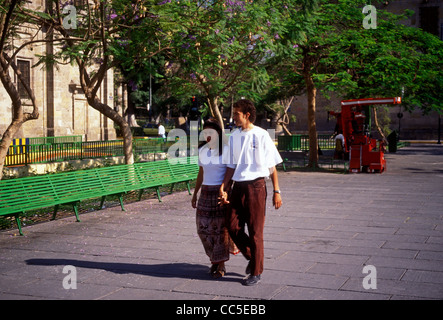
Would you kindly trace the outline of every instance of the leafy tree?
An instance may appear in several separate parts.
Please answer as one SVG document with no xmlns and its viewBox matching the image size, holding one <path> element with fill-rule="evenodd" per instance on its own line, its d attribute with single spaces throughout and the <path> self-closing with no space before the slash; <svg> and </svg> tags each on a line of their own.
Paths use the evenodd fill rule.
<svg viewBox="0 0 443 320">
<path fill-rule="evenodd" d="M 185 0 L 178 2 L 169 2 L 164 4 L 169 16 L 174 48 L 168 51 L 168 59 L 167 66 L 176 68 L 171 82 L 175 88 L 180 88 L 175 93 L 188 96 L 200 94 L 206 97 L 212 115 L 222 122 L 219 106 L 220 102 L 235 90 L 236 86 L 242 81 L 254 79 L 261 64 L 266 58 L 270 56 L 282 31 L 280 1 L 261 0 L 257 1 L 223 0 L 199 1 Z"/>
<path fill-rule="evenodd" d="M 37 25 L 43 25 L 54 30 L 54 41 L 61 41 L 62 47 L 52 53 L 40 58 L 41 63 L 53 63 L 70 61 L 76 64 L 79 70 L 81 87 L 90 106 L 115 122 L 122 131 L 125 153 L 125 164 L 133 163 L 132 144 L 132 136 L 130 128 L 126 120 L 122 117 L 110 106 L 101 102 L 97 94 L 106 73 L 109 69 L 120 66 L 129 72 L 137 65 L 146 64 L 150 57 L 165 49 L 161 47 L 163 42 L 153 45 L 159 35 L 158 28 L 158 5 L 152 0 L 138 1 L 124 0 L 115 0 L 109 3 L 104 1 L 85 2 L 83 6 L 75 8 L 75 27 L 65 21 L 66 17 L 63 13 L 69 4 L 59 0 L 54 0 L 47 13 L 39 12 L 22 8 L 23 13 Z"/>
<path fill-rule="evenodd" d="M 310 146 L 309 165 L 316 166 L 318 162 L 317 134 L 315 116 L 316 96 L 319 89 L 326 94 L 330 91 L 334 91 L 348 98 L 399 96 L 404 88 L 406 93 L 404 99 L 407 106 L 417 105 L 424 109 L 441 109 L 442 79 L 441 41 L 415 28 L 403 26 L 400 22 L 405 16 L 392 14 L 381 9 L 377 10 L 377 24 L 375 29 L 364 29 L 363 24 L 365 17 L 362 11 L 366 1 L 343 0 L 337 1 L 319 0 L 313 11 L 306 11 L 306 15 L 291 14 L 287 20 L 286 26 L 287 32 L 283 35 L 287 42 L 283 49 L 279 52 L 284 64 L 291 67 L 291 71 L 303 77 L 308 101 L 308 122 Z M 295 39 L 302 29 L 303 39 Z M 294 84 L 299 87 L 299 81 Z"/>
<path fill-rule="evenodd" d="M 0 181 L 3 176 L 3 170 L 5 159 L 14 136 L 24 123 L 31 120 L 38 119 L 39 115 L 39 111 L 33 91 L 24 80 L 14 61 L 16 56 L 22 49 L 31 44 L 36 42 L 32 38 L 23 40 L 23 44 L 18 47 L 14 47 L 11 40 L 17 35 L 17 30 L 19 26 L 28 23 L 27 19 L 18 13 L 18 7 L 24 1 L 14 0 L 0 0 L 0 79 L 6 91 L 11 99 L 12 105 L 12 121 L 4 133 L 0 142 Z M 26 92 L 32 105 L 32 112 L 26 112 L 23 105 L 19 92 L 10 73 L 10 69 L 17 78 Z"/>
<path fill-rule="evenodd" d="M 406 26 L 400 23 L 414 12 L 408 10 L 402 15 L 393 14 L 385 10 L 377 10 L 377 27 L 373 29 L 362 29 L 354 28 L 345 30 L 337 40 L 336 45 L 332 47 L 326 64 L 332 72 L 327 77 L 336 80 L 325 85 L 325 90 L 332 90 L 343 94 L 345 98 L 358 98 L 388 96 L 400 96 L 404 91 L 403 104 L 407 109 L 419 108 L 425 111 L 443 109 L 441 102 L 443 97 L 443 42 L 435 36 L 416 28 Z"/>
</svg>

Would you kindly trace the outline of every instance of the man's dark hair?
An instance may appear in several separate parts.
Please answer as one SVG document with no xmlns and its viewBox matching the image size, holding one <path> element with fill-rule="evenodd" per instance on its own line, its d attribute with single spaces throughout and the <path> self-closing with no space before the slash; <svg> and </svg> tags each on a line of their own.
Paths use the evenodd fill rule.
<svg viewBox="0 0 443 320">
<path fill-rule="evenodd" d="M 252 101 L 245 99 L 241 99 L 234 103 L 233 108 L 237 108 L 238 109 L 243 113 L 245 114 L 249 112 L 250 113 L 249 120 L 252 123 L 254 123 L 256 119 L 256 109 Z"/>
</svg>

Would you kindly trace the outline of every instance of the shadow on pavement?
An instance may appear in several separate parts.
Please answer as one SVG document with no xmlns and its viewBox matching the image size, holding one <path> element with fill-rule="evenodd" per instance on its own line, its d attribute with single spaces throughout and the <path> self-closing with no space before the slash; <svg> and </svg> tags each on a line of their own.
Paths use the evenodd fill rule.
<svg viewBox="0 0 443 320">
<path fill-rule="evenodd" d="M 194 279 L 205 280 L 212 279 L 208 272 L 208 266 L 198 264 L 182 263 L 175 263 L 153 264 L 152 265 L 127 263 L 106 262 L 88 261 L 69 259 L 29 259 L 25 261 L 27 265 L 68 266 L 73 266 L 77 268 L 100 269 L 119 274 L 125 274 L 129 273 L 164 278 L 175 278 Z M 240 274 L 231 272 L 227 272 L 225 277 L 217 279 L 219 281 L 233 281 L 238 282 L 245 276 Z"/>
</svg>

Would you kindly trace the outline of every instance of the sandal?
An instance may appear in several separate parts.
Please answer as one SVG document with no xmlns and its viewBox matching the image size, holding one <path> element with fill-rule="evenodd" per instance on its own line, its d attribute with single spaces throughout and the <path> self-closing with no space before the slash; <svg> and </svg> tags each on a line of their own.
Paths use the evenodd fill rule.
<svg viewBox="0 0 443 320">
<path fill-rule="evenodd" d="M 218 265 L 219 264 L 212 264 L 209 272 L 211 275 L 215 273 L 217 271 Z"/>
<path fill-rule="evenodd" d="M 219 266 L 221 265 L 217 264 L 216 267 L 217 268 L 211 267 L 211 274 L 212 278 L 216 279 L 220 278 L 224 276 L 226 272 L 226 270 L 225 266 L 221 267 Z"/>
</svg>

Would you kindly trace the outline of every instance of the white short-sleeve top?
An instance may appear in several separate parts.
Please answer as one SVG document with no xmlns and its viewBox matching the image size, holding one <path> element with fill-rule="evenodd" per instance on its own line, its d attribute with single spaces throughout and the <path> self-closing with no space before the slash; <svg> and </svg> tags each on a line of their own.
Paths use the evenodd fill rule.
<svg viewBox="0 0 443 320">
<path fill-rule="evenodd" d="M 210 149 L 207 144 L 200 148 L 199 153 L 199 159 L 198 163 L 203 169 L 203 185 L 221 185 L 223 181 L 225 174 L 227 166 L 223 161 L 222 157 L 219 153 L 218 147 L 215 149 Z M 223 153 L 228 152 L 228 147 L 226 144 L 223 149 Z"/>
<path fill-rule="evenodd" d="M 235 169 L 232 179 L 235 181 L 250 181 L 262 177 L 269 177 L 272 168 L 283 161 L 275 145 L 268 132 L 260 127 L 255 126 L 251 129 L 246 131 L 239 129 L 235 130 L 231 135 L 229 139 L 229 151 L 223 153 L 223 162 L 230 168 Z"/>
</svg>

